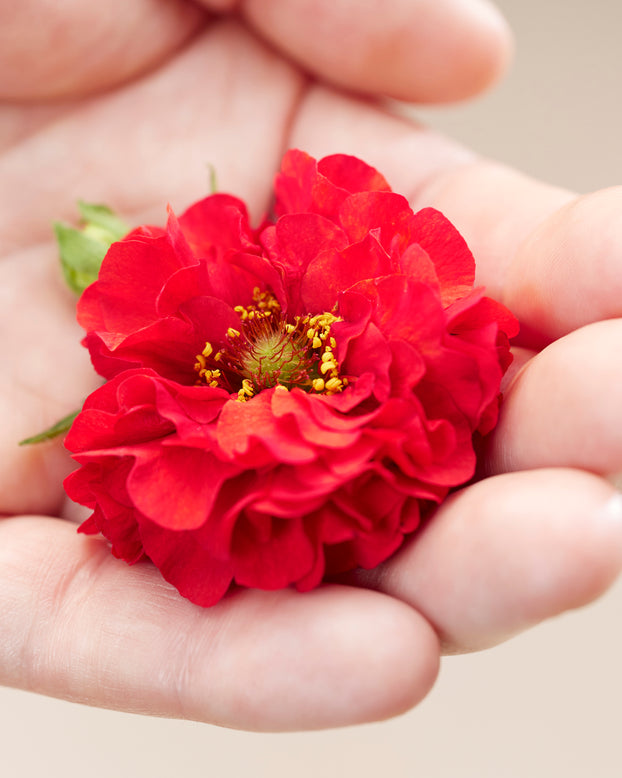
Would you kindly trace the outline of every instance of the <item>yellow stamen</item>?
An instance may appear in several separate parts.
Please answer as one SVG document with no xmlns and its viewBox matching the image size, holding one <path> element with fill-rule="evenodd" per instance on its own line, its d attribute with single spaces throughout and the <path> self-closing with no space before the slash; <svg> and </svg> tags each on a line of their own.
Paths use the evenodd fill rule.
<svg viewBox="0 0 622 778">
<path fill-rule="evenodd" d="M 326 382 L 325 387 L 327 391 L 334 392 L 338 391 L 342 389 L 342 381 L 337 377 L 332 377 Z"/>
<path fill-rule="evenodd" d="M 242 382 L 242 386 L 238 392 L 238 399 L 242 401 L 246 401 L 248 399 L 254 397 L 255 391 L 251 381 L 248 379 L 244 379 Z"/>
</svg>

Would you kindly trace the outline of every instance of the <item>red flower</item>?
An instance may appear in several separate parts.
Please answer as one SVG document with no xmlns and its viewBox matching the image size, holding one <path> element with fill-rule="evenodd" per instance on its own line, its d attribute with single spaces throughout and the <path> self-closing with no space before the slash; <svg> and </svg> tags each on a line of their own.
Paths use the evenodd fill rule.
<svg viewBox="0 0 622 778">
<path fill-rule="evenodd" d="M 316 586 L 326 574 L 375 565 L 388 557 L 450 489 L 472 478 L 474 470 L 473 434 L 489 432 L 497 420 L 499 382 L 510 360 L 508 338 L 517 332 L 513 315 L 473 287 L 474 261 L 460 234 L 439 212 L 428 208 L 415 214 L 377 171 L 355 158 L 337 154 L 317 162 L 299 150 L 288 152 L 276 181 L 276 220 L 253 232 L 243 202 L 226 195 L 213 195 L 191 207 L 178 221 L 171 213 L 166 230 L 141 228 L 110 248 L 97 281 L 83 294 L 77 309 L 94 366 L 109 381 L 89 397 L 66 439 L 81 467 L 65 482 L 69 496 L 94 510 L 80 530 L 108 537 L 115 555 L 132 564 L 146 554 L 183 595 L 202 605 L 214 604 L 234 583 L 271 590 L 293 584 L 301 591 Z"/>
</svg>

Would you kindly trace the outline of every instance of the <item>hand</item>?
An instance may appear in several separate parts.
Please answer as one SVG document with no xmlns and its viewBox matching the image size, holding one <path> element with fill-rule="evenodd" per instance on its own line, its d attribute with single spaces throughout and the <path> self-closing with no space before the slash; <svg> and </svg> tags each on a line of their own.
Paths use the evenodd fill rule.
<svg viewBox="0 0 622 778">
<path fill-rule="evenodd" d="M 0 29 L 4 95 L 12 100 L 0 110 L 2 202 L 0 231 L 3 247 L 0 318 L 4 360 L 1 389 L 0 511 L 9 517 L 0 524 L 0 680 L 7 684 L 106 707 L 261 729 L 303 728 L 355 723 L 396 714 L 421 700 L 435 679 L 440 652 L 486 647 L 526 626 L 597 596 L 617 574 L 621 563 L 622 506 L 604 475 L 621 470 L 620 407 L 613 388 L 620 385 L 620 313 L 615 210 L 621 195 L 616 189 L 581 200 L 484 161 L 372 104 L 319 85 L 261 43 L 260 35 L 298 58 L 305 68 L 342 86 L 409 99 L 445 99 L 474 93 L 498 71 L 508 46 L 503 29 L 468 13 L 468 5 L 449 1 L 391 3 L 389 11 L 352 14 L 349 3 L 242 2 L 239 21 L 210 19 L 189 3 L 146 0 L 132 4 L 87 5 L 65 0 L 63 24 L 26 25 L 23 4 Z M 73 216 L 75 199 L 107 202 L 132 223 L 162 221 L 166 197 L 178 211 L 206 192 L 209 162 L 218 170 L 219 186 L 248 200 L 257 218 L 267 204 L 270 180 L 284 148 L 297 145 L 315 155 L 344 150 L 362 157 L 385 173 L 396 191 L 412 195 L 413 205 L 439 206 L 460 228 L 476 254 L 481 282 L 520 316 L 526 333 L 516 361 L 526 366 L 510 387 L 501 422 L 483 462 L 487 477 L 447 501 L 427 528 L 381 569 L 354 577 L 359 585 L 330 585 L 308 594 L 248 591 L 205 611 L 182 599 L 148 563 L 130 568 L 111 557 L 105 544 L 77 535 L 69 516 L 60 481 L 73 466 L 58 442 L 20 450 L 15 442 L 70 412 L 96 384 L 74 317 L 75 301 L 60 281 L 49 221 Z M 36 35 L 62 29 L 67 37 L 42 58 Z"/>
</svg>

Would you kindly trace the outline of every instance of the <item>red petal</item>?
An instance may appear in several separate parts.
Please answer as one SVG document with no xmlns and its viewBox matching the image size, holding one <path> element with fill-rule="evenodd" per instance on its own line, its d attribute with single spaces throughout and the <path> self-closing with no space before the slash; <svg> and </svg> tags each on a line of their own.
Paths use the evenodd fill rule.
<svg viewBox="0 0 622 778">
<path fill-rule="evenodd" d="M 208 256 L 215 247 L 228 249 L 243 250 L 256 249 L 248 220 L 246 205 L 239 199 L 229 195 L 218 193 L 210 196 L 192 205 L 179 219 L 179 223 L 185 237 L 197 256 Z"/>
<path fill-rule="evenodd" d="M 345 234 L 341 229 L 323 216 L 308 213 L 302 214 L 286 215 L 280 218 L 275 225 L 276 253 L 272 260 L 286 272 L 297 273 L 304 271 L 310 262 L 321 252 L 338 251 L 346 247 L 347 241 Z"/>
<path fill-rule="evenodd" d="M 269 522 L 269 538 L 263 543 L 253 531 L 252 523 L 247 519 L 241 519 L 236 528 L 232 550 L 232 559 L 236 581 L 243 585 L 271 590 L 285 587 L 308 573 L 315 561 L 315 550 L 300 519 L 275 519 L 265 517 Z"/>
<path fill-rule="evenodd" d="M 294 388 L 291 392 L 274 392 L 272 396 L 272 411 L 277 419 L 288 417 L 293 417 L 302 439 L 324 449 L 338 449 L 353 445 L 360 436 L 360 430 L 353 424 L 348 425 L 340 424 L 337 414 L 332 413 L 336 423 L 333 427 L 327 414 L 323 419 L 324 423 L 320 425 L 312 414 L 312 406 L 321 401 L 316 397 Z"/>
<path fill-rule="evenodd" d="M 318 171 L 335 185 L 352 193 L 367 191 L 390 191 L 390 187 L 385 178 L 374 168 L 363 161 L 353 156 L 342 154 L 335 154 L 320 159 L 317 164 Z"/>
<path fill-rule="evenodd" d="M 492 322 L 496 322 L 500 330 L 504 332 L 508 337 L 515 337 L 519 330 L 519 323 L 515 316 L 504 306 L 491 298 L 483 296 L 483 288 L 479 287 L 470 294 L 447 309 L 448 325 L 452 332 L 459 334 L 485 326 Z"/>
<path fill-rule="evenodd" d="M 277 419 L 272 410 L 272 395 L 276 392 L 288 392 L 283 386 L 265 390 L 246 402 L 232 400 L 224 406 L 217 423 L 217 438 L 223 453 L 234 460 L 243 462 L 245 466 L 260 466 L 269 461 L 296 464 L 313 461 L 317 456 L 314 445 L 304 442 L 298 431 L 295 422 L 289 418 Z"/>
<path fill-rule="evenodd" d="M 373 235 L 367 235 L 362 241 L 348 246 L 341 251 L 324 251 L 316 255 L 309 263 L 301 283 L 301 296 L 304 307 L 311 312 L 332 310 L 340 292 L 345 291 L 360 280 L 385 275 L 391 271 L 391 260 Z"/>
<path fill-rule="evenodd" d="M 400 251 L 404 250 L 410 241 L 411 225 L 413 218 L 413 213 L 407 201 L 403 196 L 390 192 L 365 192 L 352 195 L 345 200 L 340 209 L 340 220 L 351 242 L 361 241 L 371 231 L 379 230 L 378 240 L 387 252 L 391 252 L 395 245 L 396 240 Z"/>
<path fill-rule="evenodd" d="M 214 605 L 222 598 L 229 588 L 232 578 L 232 568 L 229 562 L 216 559 L 200 544 L 196 533 L 187 531 L 170 531 L 143 519 L 140 526 L 140 532 L 145 551 L 161 572 L 164 578 L 176 587 L 181 594 L 196 604 L 205 607 Z"/>
<path fill-rule="evenodd" d="M 275 180 L 275 211 L 278 216 L 286 214 L 312 212 L 323 214 L 329 217 L 335 217 L 341 203 L 347 196 L 347 191 L 334 185 L 325 177 L 318 173 L 316 160 L 304 152 L 295 149 L 289 151 L 284 155 L 281 165 L 281 169 Z"/>
<path fill-rule="evenodd" d="M 155 444 L 137 451 L 138 458 L 128 478 L 127 486 L 130 497 L 140 512 L 159 525 L 177 531 L 197 528 L 205 523 L 212 509 L 222 483 L 238 469 L 220 461 L 207 451 L 181 446 L 163 446 Z"/>
<path fill-rule="evenodd" d="M 414 280 L 428 285 L 440 295 L 440 286 L 435 266 L 426 251 L 418 244 L 411 244 L 405 250 L 400 259 L 400 264 L 402 272 Z"/>
<path fill-rule="evenodd" d="M 433 261 L 441 287 L 441 298 L 443 305 L 447 306 L 470 292 L 473 286 L 475 271 L 475 264 L 472 254 L 462 236 L 443 214 L 432 208 L 426 208 L 414 214 L 412 225 L 412 239 L 423 247 Z"/>
<path fill-rule="evenodd" d="M 445 317 L 438 296 L 429 286 L 416 282 L 405 276 L 394 275 L 379 279 L 372 283 L 357 285 L 354 289 L 368 295 L 375 304 L 373 319 L 387 339 L 403 339 L 423 352 L 438 349 L 445 326 Z"/>
<path fill-rule="evenodd" d="M 87 330 L 103 330 L 122 333 L 130 333 L 152 322 L 157 318 L 156 301 L 164 284 L 173 273 L 185 265 L 185 257 L 180 257 L 173 249 L 167 236 L 146 241 L 130 240 L 112 244 L 102 264 L 99 278 L 83 295 L 78 303 L 78 321 Z"/>
</svg>

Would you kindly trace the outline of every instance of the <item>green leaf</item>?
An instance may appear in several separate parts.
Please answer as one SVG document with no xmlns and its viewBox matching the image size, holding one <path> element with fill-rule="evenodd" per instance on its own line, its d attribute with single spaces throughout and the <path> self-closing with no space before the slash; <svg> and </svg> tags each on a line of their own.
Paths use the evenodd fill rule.
<svg viewBox="0 0 622 778">
<path fill-rule="evenodd" d="M 102 261 L 111 244 L 125 236 L 131 229 L 106 206 L 79 202 L 78 207 L 82 221 L 82 228 L 76 228 L 60 223 L 55 223 L 54 228 L 59 250 L 62 269 L 68 286 L 79 295 L 97 278 Z"/>
<path fill-rule="evenodd" d="M 38 434 L 23 440 L 18 444 L 21 446 L 34 444 L 46 441 L 52 439 L 69 431 L 73 422 L 80 411 L 76 411 L 66 416 L 44 431 Z"/>
</svg>

